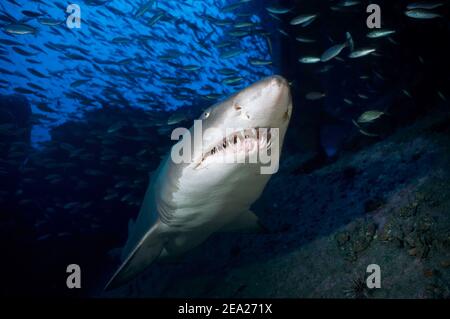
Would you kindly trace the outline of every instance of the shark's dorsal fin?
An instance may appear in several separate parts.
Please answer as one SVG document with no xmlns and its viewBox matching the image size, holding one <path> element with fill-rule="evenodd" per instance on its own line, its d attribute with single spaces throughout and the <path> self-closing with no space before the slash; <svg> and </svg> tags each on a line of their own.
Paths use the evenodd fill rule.
<svg viewBox="0 0 450 319">
<path fill-rule="evenodd" d="M 261 224 L 258 217 L 250 210 L 249 210 L 239 214 L 239 215 L 228 224 L 221 228 L 220 232 L 260 232 L 266 230 Z"/>
</svg>

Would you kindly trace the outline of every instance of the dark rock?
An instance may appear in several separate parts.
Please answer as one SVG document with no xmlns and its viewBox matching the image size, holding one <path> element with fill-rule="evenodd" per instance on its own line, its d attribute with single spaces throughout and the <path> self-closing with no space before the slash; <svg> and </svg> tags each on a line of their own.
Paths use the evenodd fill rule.
<svg viewBox="0 0 450 319">
<path fill-rule="evenodd" d="M 416 201 L 412 203 L 407 205 L 400 208 L 398 212 L 399 216 L 405 218 L 410 217 L 416 215 L 418 209 L 419 203 Z"/>
<path fill-rule="evenodd" d="M 414 236 L 411 235 L 413 234 L 411 234 L 407 235 L 404 239 L 404 241 L 410 248 L 414 248 L 416 245 Z"/>
<path fill-rule="evenodd" d="M 385 203 L 385 202 L 382 198 L 378 197 L 376 197 L 366 201 L 364 204 L 364 209 L 366 213 L 369 213 L 377 210 L 382 207 Z"/>
<path fill-rule="evenodd" d="M 444 298 L 444 294 L 445 290 L 440 286 L 436 284 L 431 284 L 427 286 L 425 290 L 425 294 L 427 298 L 440 299 Z"/>
<path fill-rule="evenodd" d="M 347 232 L 341 232 L 336 235 L 336 240 L 339 246 L 341 246 L 343 245 L 350 240 L 350 234 Z"/>
<path fill-rule="evenodd" d="M 32 111 L 27 99 L 21 95 L 0 95 L 0 123 L 14 123 L 17 127 L 22 128 L 26 128 L 30 127 L 30 123 L 31 119 Z"/>
<path fill-rule="evenodd" d="M 293 174 L 296 175 L 308 174 L 324 166 L 327 162 L 327 157 L 325 153 L 323 152 L 318 152 L 313 156 L 305 161 L 293 171 Z"/>
</svg>

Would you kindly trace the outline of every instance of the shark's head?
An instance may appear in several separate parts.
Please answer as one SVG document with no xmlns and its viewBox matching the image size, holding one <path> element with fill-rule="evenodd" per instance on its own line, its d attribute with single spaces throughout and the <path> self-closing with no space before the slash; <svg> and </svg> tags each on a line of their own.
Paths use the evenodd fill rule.
<svg viewBox="0 0 450 319">
<path fill-rule="evenodd" d="M 247 158 L 259 150 L 266 150 L 272 146 L 275 132 L 277 136 L 277 147 L 281 147 L 292 112 L 292 103 L 289 85 L 285 78 L 275 75 L 263 79 L 255 83 L 239 92 L 234 94 L 227 99 L 206 109 L 200 117 L 202 126 L 203 137 L 202 144 L 202 154 L 194 152 L 194 159 L 197 168 L 203 168 L 213 161 L 218 160 L 220 156 L 228 158 L 227 162 L 232 158 Z M 276 129 L 271 131 L 268 129 Z"/>
<path fill-rule="evenodd" d="M 201 117 L 204 130 L 211 128 L 230 128 L 234 127 L 247 129 L 260 127 L 267 128 L 286 128 L 290 118 L 292 110 L 292 105 L 288 81 L 280 76 L 275 75 L 263 79 L 234 94 L 224 101 L 214 105 L 204 111 Z"/>
</svg>

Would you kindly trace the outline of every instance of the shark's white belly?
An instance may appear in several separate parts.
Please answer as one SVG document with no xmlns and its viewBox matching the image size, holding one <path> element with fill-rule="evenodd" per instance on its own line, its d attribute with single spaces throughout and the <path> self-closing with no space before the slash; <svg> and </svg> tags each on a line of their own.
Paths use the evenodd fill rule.
<svg viewBox="0 0 450 319">
<path fill-rule="evenodd" d="M 169 236 L 163 255 L 176 255 L 184 252 L 196 246 L 212 234 L 231 222 L 241 213 L 248 211 L 249 207 L 261 194 L 270 176 L 260 174 L 259 166 L 247 164 L 214 164 L 199 170 L 194 169 L 190 166 L 183 169 L 178 179 L 177 191 L 168 194 L 162 190 L 160 200 L 161 205 L 160 214 L 161 218 L 165 223 L 165 230 Z M 241 165 L 243 169 L 232 169 L 225 165 Z"/>
</svg>

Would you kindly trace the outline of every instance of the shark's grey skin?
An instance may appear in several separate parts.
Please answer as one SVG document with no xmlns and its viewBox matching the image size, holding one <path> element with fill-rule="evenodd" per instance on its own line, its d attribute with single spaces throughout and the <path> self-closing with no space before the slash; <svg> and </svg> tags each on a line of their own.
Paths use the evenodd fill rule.
<svg viewBox="0 0 450 319">
<path fill-rule="evenodd" d="M 242 129 L 246 130 L 254 128 L 279 128 L 279 147 L 281 148 L 292 112 L 292 102 L 288 82 L 280 76 L 271 76 L 255 83 L 225 100 L 208 108 L 201 116 L 203 131 L 202 147 L 193 146 L 193 162 L 177 164 L 171 159 L 170 154 L 164 159 L 153 175 L 136 222 L 129 225 L 129 237 L 122 253 L 123 262 L 105 288 L 110 289 L 124 284 L 142 271 L 156 259 L 180 255 L 203 242 L 214 232 L 244 230 L 258 227 L 257 217 L 249 210 L 250 206 L 261 194 L 271 175 L 260 173 L 261 163 L 216 163 L 210 160 L 224 152 L 238 156 L 246 156 L 246 146 L 258 145 L 250 151 L 255 153 L 257 148 L 268 148 L 267 136 L 250 136 L 246 139 L 237 141 L 234 134 L 242 133 Z M 227 145 L 223 148 L 223 140 L 206 133 L 208 128 L 239 128 L 227 140 Z M 214 153 L 210 152 L 214 147 L 218 147 Z"/>
</svg>

